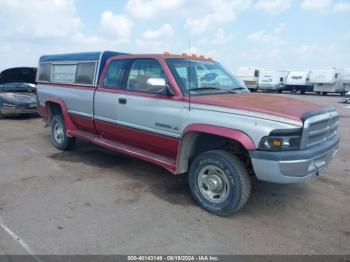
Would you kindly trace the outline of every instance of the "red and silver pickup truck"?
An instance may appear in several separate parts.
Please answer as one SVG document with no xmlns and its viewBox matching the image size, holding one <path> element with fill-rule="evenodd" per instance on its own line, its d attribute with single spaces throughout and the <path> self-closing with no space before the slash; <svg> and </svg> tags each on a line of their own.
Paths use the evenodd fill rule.
<svg viewBox="0 0 350 262">
<path fill-rule="evenodd" d="M 47 55 L 40 58 L 37 76 L 37 90 L 40 115 L 50 123 L 52 142 L 60 150 L 72 150 L 76 138 L 87 140 L 104 147 L 157 164 L 174 174 L 188 173 L 188 182 L 194 198 L 203 208 L 217 215 L 229 215 L 240 209 L 248 200 L 251 190 L 251 177 L 255 176 L 260 180 L 276 183 L 295 183 L 307 181 L 318 174 L 320 168 L 324 167 L 337 152 L 339 141 L 337 134 L 339 119 L 337 112 L 332 108 L 327 108 L 293 99 L 274 95 L 250 93 L 226 70 L 217 62 L 204 57 L 164 54 L 137 55 L 112 52 L 96 52 L 59 55 Z"/>
</svg>

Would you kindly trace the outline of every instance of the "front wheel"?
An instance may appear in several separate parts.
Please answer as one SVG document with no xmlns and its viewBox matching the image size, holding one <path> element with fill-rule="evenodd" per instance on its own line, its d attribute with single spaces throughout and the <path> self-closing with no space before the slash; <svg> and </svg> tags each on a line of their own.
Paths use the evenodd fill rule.
<svg viewBox="0 0 350 262">
<path fill-rule="evenodd" d="M 251 190 L 251 181 L 248 173 L 243 163 L 240 161 L 238 157 L 226 151 L 218 150 L 205 152 L 195 158 L 190 167 L 189 174 L 189 185 L 194 198 L 202 208 L 214 214 L 222 216 L 227 216 L 232 214 L 244 206 L 249 198 Z"/>
<path fill-rule="evenodd" d="M 75 142 L 75 138 L 71 137 L 68 137 L 66 133 L 65 123 L 62 115 L 57 114 L 52 117 L 51 123 L 50 128 L 51 126 L 51 139 L 56 148 L 57 148 L 64 151 L 71 150 L 74 146 Z"/>
</svg>

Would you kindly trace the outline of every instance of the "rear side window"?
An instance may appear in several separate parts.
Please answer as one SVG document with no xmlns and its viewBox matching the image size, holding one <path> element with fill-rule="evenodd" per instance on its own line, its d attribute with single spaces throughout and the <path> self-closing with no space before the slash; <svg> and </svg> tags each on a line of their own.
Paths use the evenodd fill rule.
<svg viewBox="0 0 350 262">
<path fill-rule="evenodd" d="M 75 83 L 80 84 L 93 85 L 94 83 L 94 79 L 96 68 L 96 63 L 88 62 L 90 63 L 79 63 L 76 70 L 77 70 Z"/>
<path fill-rule="evenodd" d="M 128 60 L 114 60 L 116 61 L 112 61 L 108 68 L 108 69 L 104 77 L 103 84 L 104 88 L 117 89 L 124 89 L 123 85 L 123 81 L 128 65 L 131 62 Z"/>
<path fill-rule="evenodd" d="M 76 70 L 76 65 L 53 65 L 52 68 L 52 80 L 53 82 L 62 83 L 74 83 Z"/>
<path fill-rule="evenodd" d="M 47 63 L 42 63 L 41 65 L 40 63 L 39 75 L 38 80 L 40 81 L 49 82 L 51 79 L 51 64 Z"/>
</svg>

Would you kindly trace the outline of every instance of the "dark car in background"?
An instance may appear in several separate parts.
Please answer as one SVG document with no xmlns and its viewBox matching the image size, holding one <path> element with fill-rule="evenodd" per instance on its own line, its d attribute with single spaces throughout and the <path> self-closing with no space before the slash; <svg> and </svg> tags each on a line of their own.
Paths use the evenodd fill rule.
<svg viewBox="0 0 350 262">
<path fill-rule="evenodd" d="M 36 80 L 35 82 L 37 68 L 27 67 L 19 67 L 17 68 L 12 68 L 5 70 L 0 73 L 0 116 L 14 116 L 24 114 L 36 114 L 38 111 L 38 106 L 36 94 Z"/>
</svg>

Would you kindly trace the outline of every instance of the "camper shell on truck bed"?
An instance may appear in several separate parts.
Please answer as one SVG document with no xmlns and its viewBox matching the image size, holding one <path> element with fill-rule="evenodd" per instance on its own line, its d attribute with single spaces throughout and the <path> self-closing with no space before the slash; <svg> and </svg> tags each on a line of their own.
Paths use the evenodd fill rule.
<svg viewBox="0 0 350 262">
<path fill-rule="evenodd" d="M 336 153 L 339 142 L 337 132 L 339 117 L 335 109 L 280 96 L 246 92 L 237 79 L 218 62 L 202 57 L 180 55 L 160 54 L 128 55 L 117 53 L 104 60 L 96 58 L 103 57 L 104 52 L 87 59 L 85 55 L 75 55 L 44 57 L 40 59 L 37 92 L 40 105 L 40 113 L 44 119 L 50 123 L 51 138 L 54 145 L 61 150 L 73 149 L 75 138 L 83 139 L 104 147 L 159 165 L 174 174 L 188 173 L 188 182 L 193 196 L 202 207 L 211 212 L 220 215 L 229 215 L 240 209 L 248 200 L 251 189 L 251 176 L 255 175 L 260 180 L 278 183 L 296 183 L 306 181 L 319 173 L 319 169 L 325 166 Z"/>
<path fill-rule="evenodd" d="M 39 70 L 37 76 L 37 82 L 47 83 L 52 82 L 67 84 L 84 85 L 96 86 L 98 84 L 98 80 L 108 59 L 114 56 L 126 55 L 126 53 L 107 51 L 102 52 L 96 52 L 74 53 L 69 54 L 47 55 L 42 56 L 39 61 Z"/>
</svg>

